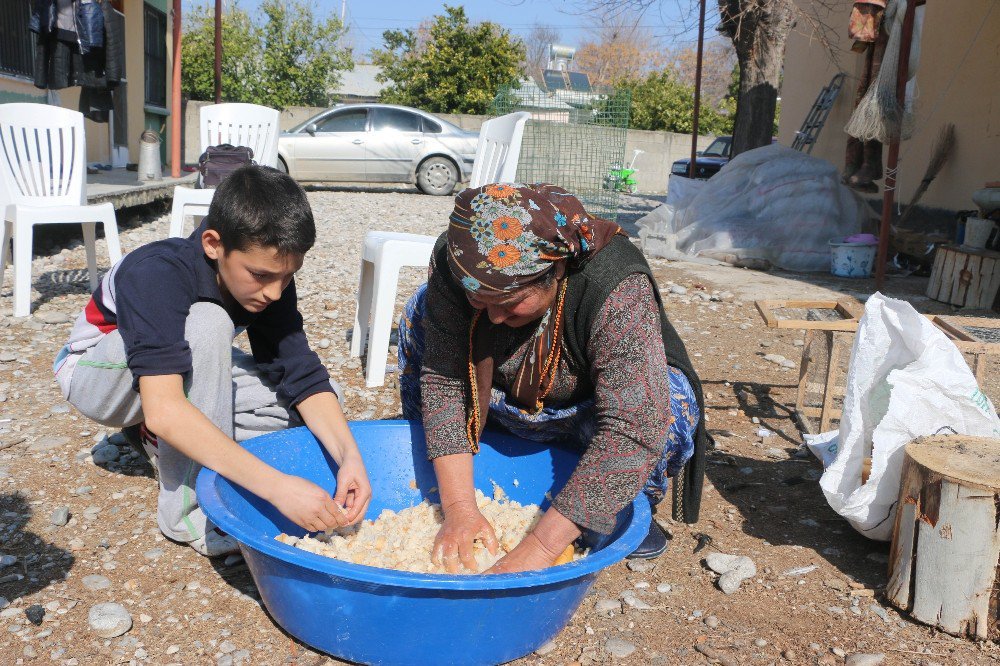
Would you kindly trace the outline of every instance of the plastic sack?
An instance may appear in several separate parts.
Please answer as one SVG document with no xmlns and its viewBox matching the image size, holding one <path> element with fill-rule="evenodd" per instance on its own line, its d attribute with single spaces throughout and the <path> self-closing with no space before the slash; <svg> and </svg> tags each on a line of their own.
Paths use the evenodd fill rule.
<svg viewBox="0 0 1000 666">
<path fill-rule="evenodd" d="M 869 216 L 870 208 L 855 193 L 840 183 L 837 169 L 827 161 L 775 144 L 740 154 L 705 183 L 688 203 L 685 196 L 673 197 L 668 193 L 668 202 L 679 201 L 675 206 L 661 206 L 637 222 L 644 251 L 657 256 L 671 256 L 660 252 L 675 250 L 689 256 L 702 256 L 735 263 L 748 262 L 799 271 L 830 271 L 829 240 L 858 233 Z"/>
<path fill-rule="evenodd" d="M 1000 437 L 1000 421 L 990 400 L 981 392 L 959 349 L 925 317 L 907 303 L 875 294 L 868 300 L 858 328 L 850 361 L 847 390 L 835 456 L 819 482 L 830 506 L 864 536 L 877 540 L 890 541 L 894 522 L 905 445 L 917 437 L 936 434 L 959 434 Z M 866 442 L 873 442 L 871 473 L 865 485 L 861 481 Z"/>
</svg>

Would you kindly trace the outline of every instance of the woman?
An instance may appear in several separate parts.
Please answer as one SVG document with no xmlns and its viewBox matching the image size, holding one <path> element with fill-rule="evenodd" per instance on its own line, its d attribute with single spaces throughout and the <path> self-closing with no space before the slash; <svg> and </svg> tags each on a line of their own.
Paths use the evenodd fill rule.
<svg viewBox="0 0 1000 666">
<path fill-rule="evenodd" d="M 404 418 L 423 421 L 428 450 L 437 478 L 444 518 L 432 557 L 450 571 L 473 567 L 472 542 L 478 538 L 495 554 L 497 537 L 475 504 L 472 469 L 481 431 L 488 421 L 528 440 L 575 445 L 582 453 L 579 464 L 533 531 L 489 571 L 503 573 L 549 567 L 565 548 L 584 533 L 591 539 L 612 533 L 619 513 L 643 491 L 653 505 L 665 495 L 668 477 L 677 475 L 694 455 L 685 483 L 683 519 L 693 522 L 698 517 L 705 439 L 700 385 L 681 342 L 664 315 L 660 298 L 647 262 L 616 223 L 590 216 L 575 197 L 553 185 L 492 184 L 459 193 L 448 230 L 435 247 L 428 280 L 409 302 L 399 327 L 400 384 Z M 647 538 L 631 557 L 654 558 L 667 549 L 667 536 L 653 520 Z"/>
</svg>

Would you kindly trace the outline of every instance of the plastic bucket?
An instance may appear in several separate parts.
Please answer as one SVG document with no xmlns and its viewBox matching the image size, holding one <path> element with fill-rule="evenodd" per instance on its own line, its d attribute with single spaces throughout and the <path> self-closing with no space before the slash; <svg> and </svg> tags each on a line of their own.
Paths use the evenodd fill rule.
<svg viewBox="0 0 1000 666">
<path fill-rule="evenodd" d="M 829 241 L 831 252 L 831 270 L 832 274 L 839 277 L 858 278 L 866 278 L 871 276 L 877 251 L 877 243 L 865 242 L 845 242 L 842 238 Z"/>
<path fill-rule="evenodd" d="M 966 220 L 965 227 L 965 233 L 963 242 L 964 246 L 971 248 L 985 248 L 995 226 L 995 221 L 976 217 L 970 217 Z"/>
<path fill-rule="evenodd" d="M 206 468 L 201 471 L 197 484 L 198 499 L 207 517 L 237 540 L 267 610 L 281 627 L 307 644 L 342 659 L 364 664 L 449 665 L 481 665 L 502 663 L 529 654 L 563 630 L 601 570 L 623 559 L 637 547 L 648 531 L 651 510 L 642 494 L 624 510 L 608 543 L 581 560 L 535 572 L 482 576 L 420 574 L 380 569 L 336 560 L 297 549 L 273 539 L 282 532 L 300 537 L 304 532 L 264 501 Z M 427 459 L 421 425 L 405 421 L 351 422 L 350 426 L 367 466 L 374 495 L 366 517 L 375 519 L 384 508 L 398 510 L 418 503 L 425 497 L 438 501 L 432 465 Z M 474 467 L 474 485 L 490 495 L 495 481 L 513 501 L 547 506 L 546 493 L 554 495 L 566 482 L 579 460 L 575 453 L 486 430 Z M 332 493 L 335 488 L 335 463 L 307 429 L 299 428 L 253 438 L 243 443 L 250 452 L 281 471 L 307 478 Z"/>
</svg>

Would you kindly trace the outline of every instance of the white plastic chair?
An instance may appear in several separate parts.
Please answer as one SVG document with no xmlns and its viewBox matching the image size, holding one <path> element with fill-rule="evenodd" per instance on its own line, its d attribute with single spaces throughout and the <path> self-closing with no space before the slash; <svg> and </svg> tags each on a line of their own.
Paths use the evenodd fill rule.
<svg viewBox="0 0 1000 666">
<path fill-rule="evenodd" d="M 200 152 L 203 153 L 210 146 L 228 143 L 237 146 L 245 146 L 252 149 L 255 163 L 264 166 L 277 167 L 280 111 L 259 105 L 239 103 L 225 103 L 205 106 L 200 109 Z M 197 189 L 178 185 L 174 190 L 169 237 L 182 237 L 185 213 L 199 218 L 207 215 L 214 193 L 214 189 Z"/>
<path fill-rule="evenodd" d="M 367 387 L 383 386 L 387 353 L 392 326 L 399 271 L 404 266 L 427 267 L 436 241 L 434 236 L 378 231 L 370 231 L 365 235 L 361 264 L 356 313 L 350 352 L 352 357 L 360 357 L 367 343 L 368 353 L 365 376 Z M 531 116 L 526 112 L 517 112 L 486 121 L 481 129 L 469 187 L 477 187 L 493 182 L 512 182 L 515 177 L 525 123 Z"/>
<path fill-rule="evenodd" d="M 501 182 L 511 182 L 515 180 L 522 139 L 525 125 L 531 114 L 527 112 L 515 112 L 486 121 L 481 128 L 469 187 L 476 188 L 490 183 Z"/>
<path fill-rule="evenodd" d="M 96 249 L 96 223 L 103 223 L 111 265 L 122 258 L 114 208 L 111 203 L 85 205 L 85 171 L 86 155 L 83 117 L 81 113 L 49 105 L 26 103 L 0 104 L 0 210 L 3 214 L 3 230 L 0 242 L 0 278 L 7 264 L 10 242 L 13 237 L 13 309 L 15 317 L 29 316 L 31 308 L 31 274 L 33 226 L 37 224 L 73 223 L 82 224 L 91 288 L 96 291 L 98 284 Z"/>
</svg>

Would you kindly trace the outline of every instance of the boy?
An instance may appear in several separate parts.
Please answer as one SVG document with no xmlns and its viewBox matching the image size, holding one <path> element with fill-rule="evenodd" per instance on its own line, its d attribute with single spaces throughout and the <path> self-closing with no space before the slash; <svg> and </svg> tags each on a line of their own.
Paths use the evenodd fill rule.
<svg viewBox="0 0 1000 666">
<path fill-rule="evenodd" d="M 172 238 L 148 244 L 128 254 L 107 273 L 77 321 L 53 368 L 64 395 L 81 413 L 106 426 L 127 427 L 144 422 L 152 447 L 146 447 L 159 478 L 158 524 L 165 537 L 188 544 L 206 557 L 238 551 L 236 541 L 214 528 L 197 505 L 194 487 L 198 470 L 205 465 L 270 502 L 296 524 L 313 531 L 351 524 L 363 518 L 372 493 L 365 468 L 326 370 L 306 341 L 293 278 L 315 240 L 314 218 L 304 192 L 291 178 L 270 167 L 248 166 L 235 171 L 218 186 L 205 222 L 187 239 Z M 335 498 L 307 480 L 280 473 L 247 452 L 237 442 L 262 432 L 299 425 L 304 422 L 339 465 Z M 245 327 L 253 357 L 232 347 L 233 337 Z"/>
</svg>

